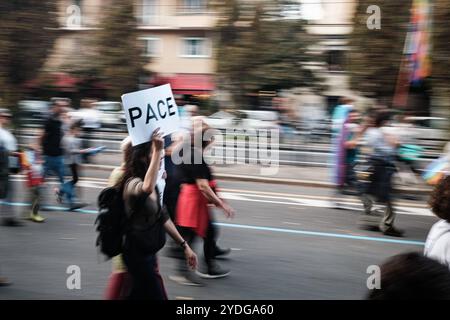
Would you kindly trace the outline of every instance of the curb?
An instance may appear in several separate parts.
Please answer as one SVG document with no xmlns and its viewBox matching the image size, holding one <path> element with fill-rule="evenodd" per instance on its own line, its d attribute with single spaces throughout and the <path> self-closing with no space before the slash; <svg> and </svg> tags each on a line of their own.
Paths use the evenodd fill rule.
<svg viewBox="0 0 450 320">
<path fill-rule="evenodd" d="M 220 180 L 234 181 L 247 182 L 254 182 L 272 184 L 279 184 L 297 186 L 310 187 L 331 188 L 335 188 L 334 184 L 327 182 L 319 181 L 303 180 L 280 178 L 274 178 L 255 176 L 243 175 L 220 173 L 216 173 L 215 177 Z M 83 170 L 84 169 L 96 170 L 101 171 L 110 172 L 118 166 L 104 165 L 99 165 L 86 164 L 82 165 Z M 430 189 L 424 188 L 418 189 L 410 188 L 399 188 L 394 190 L 396 191 L 407 192 L 411 194 L 426 194 L 432 191 L 430 187 Z"/>
</svg>

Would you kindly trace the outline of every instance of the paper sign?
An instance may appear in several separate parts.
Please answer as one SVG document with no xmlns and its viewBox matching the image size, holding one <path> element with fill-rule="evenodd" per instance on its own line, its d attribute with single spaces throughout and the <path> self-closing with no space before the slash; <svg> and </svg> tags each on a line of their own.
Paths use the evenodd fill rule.
<svg viewBox="0 0 450 320">
<path fill-rule="evenodd" d="M 122 102 L 126 119 L 128 131 L 132 141 L 133 146 L 148 142 L 153 132 L 156 128 L 160 128 L 160 132 L 165 136 L 179 130 L 180 124 L 179 112 L 169 83 L 161 86 L 122 95 Z"/>
</svg>

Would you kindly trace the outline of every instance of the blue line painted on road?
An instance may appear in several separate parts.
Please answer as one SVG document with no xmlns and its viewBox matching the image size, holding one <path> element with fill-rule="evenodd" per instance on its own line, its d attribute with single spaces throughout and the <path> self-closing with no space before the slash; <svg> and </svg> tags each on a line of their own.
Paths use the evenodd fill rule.
<svg viewBox="0 0 450 320">
<path fill-rule="evenodd" d="M 246 225 L 235 224 L 221 223 L 214 223 L 217 225 L 225 227 L 237 228 L 257 230 L 263 231 L 267 231 L 287 233 L 316 236 L 329 237 L 349 239 L 356 240 L 361 240 L 392 243 L 401 244 L 415 245 L 424 246 L 424 242 L 412 240 L 404 240 L 384 238 L 379 237 L 357 236 L 341 234 L 333 233 L 319 232 L 298 230 L 267 227 L 254 226 Z"/>
<path fill-rule="evenodd" d="M 216 225 L 224 227 L 236 228 L 253 230 L 286 233 L 303 235 L 316 236 L 347 239 L 354 240 L 360 240 L 378 242 L 393 243 L 398 244 L 411 245 L 424 246 L 425 243 L 421 241 L 411 240 L 392 239 L 379 237 L 359 236 L 342 234 L 334 233 L 320 232 L 299 230 L 268 227 L 245 225 L 239 224 L 219 223 L 215 223 Z M 12 202 L 0 202 L 6 205 L 15 206 L 30 206 L 30 203 Z M 86 214 L 96 214 L 99 212 L 95 210 L 83 209 L 77 209 L 73 211 L 76 212 Z M 44 206 L 45 208 L 56 211 L 66 211 L 69 209 L 66 207 L 52 206 Z"/>
</svg>

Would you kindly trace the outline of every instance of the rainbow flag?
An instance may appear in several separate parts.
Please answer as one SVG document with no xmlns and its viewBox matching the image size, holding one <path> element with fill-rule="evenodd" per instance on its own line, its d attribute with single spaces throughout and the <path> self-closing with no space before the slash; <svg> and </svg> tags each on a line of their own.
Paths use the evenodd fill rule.
<svg viewBox="0 0 450 320">
<path fill-rule="evenodd" d="M 424 169 L 424 173 L 422 174 L 422 178 L 430 185 L 435 185 L 446 175 L 450 172 L 450 168 L 449 165 L 450 161 L 450 157 L 448 156 L 443 156 L 433 161 Z"/>
</svg>

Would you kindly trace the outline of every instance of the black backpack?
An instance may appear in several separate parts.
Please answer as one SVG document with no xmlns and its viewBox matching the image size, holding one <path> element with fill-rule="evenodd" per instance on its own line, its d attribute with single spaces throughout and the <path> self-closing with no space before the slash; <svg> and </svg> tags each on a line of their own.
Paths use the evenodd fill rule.
<svg viewBox="0 0 450 320">
<path fill-rule="evenodd" d="M 127 219 L 121 189 L 114 187 L 109 187 L 102 190 L 98 197 L 98 204 L 99 212 L 95 224 L 97 226 L 96 231 L 99 233 L 96 241 L 96 246 L 99 247 L 101 252 L 109 258 L 116 256 L 122 253 L 123 246 L 127 223 Z"/>
</svg>

